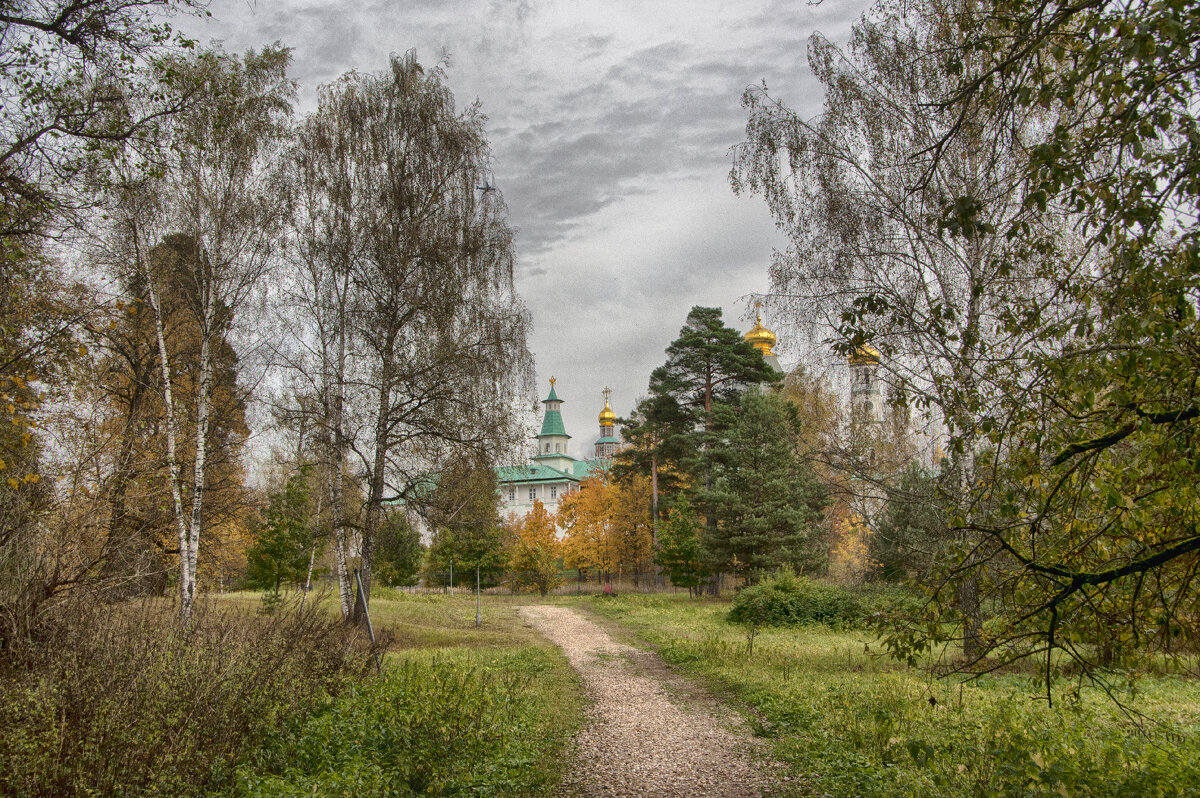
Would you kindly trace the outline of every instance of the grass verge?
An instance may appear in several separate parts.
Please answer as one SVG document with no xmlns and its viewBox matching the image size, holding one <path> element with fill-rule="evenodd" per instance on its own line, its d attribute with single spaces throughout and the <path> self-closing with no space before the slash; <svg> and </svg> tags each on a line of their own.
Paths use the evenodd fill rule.
<svg viewBox="0 0 1200 798">
<path fill-rule="evenodd" d="M 1137 723 L 1097 690 L 1063 685 L 1053 709 L 1036 700 L 1036 677 L 1005 673 L 970 682 L 930 679 L 926 674 L 870 653 L 876 642 L 868 632 L 833 631 L 823 626 L 761 629 L 748 656 L 745 629 L 726 620 L 730 603 L 675 596 L 624 595 L 616 599 L 575 599 L 566 601 L 626 627 L 658 650 L 664 659 L 746 704 L 755 732 L 773 740 L 776 757 L 792 765 L 799 794 L 830 796 L 945 796 L 1190 796 L 1200 782 L 1200 684 L 1173 677 L 1128 677 L 1120 699 L 1153 720 Z"/>
<path fill-rule="evenodd" d="M 460 795 L 553 796 L 561 779 L 565 748 L 582 719 L 583 694 L 578 679 L 560 652 L 526 627 L 516 612 L 521 600 L 491 597 L 483 604 L 483 626 L 475 628 L 475 599 L 462 595 L 417 595 L 381 590 L 371 599 L 373 625 L 391 640 L 382 678 L 365 680 L 245 757 L 231 796 L 357 796 Z"/>
</svg>

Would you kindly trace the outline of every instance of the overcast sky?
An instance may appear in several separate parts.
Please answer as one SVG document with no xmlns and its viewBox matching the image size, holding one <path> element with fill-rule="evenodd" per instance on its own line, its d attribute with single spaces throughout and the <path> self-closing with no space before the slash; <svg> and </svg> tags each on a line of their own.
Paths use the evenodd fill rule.
<svg viewBox="0 0 1200 798">
<path fill-rule="evenodd" d="M 760 197 L 735 197 L 729 186 L 730 148 L 742 140 L 746 118 L 740 100 L 745 87 L 765 81 L 774 94 L 808 117 L 819 112 L 823 97 L 806 64 L 807 40 L 815 31 L 840 42 L 867 5 L 863 0 L 785 1 L 646 0 L 642 2 L 562 0 L 437 0 L 333 2 L 314 0 L 210 0 L 211 18 L 180 26 L 204 43 L 214 39 L 235 53 L 279 41 L 293 48 L 292 76 L 299 84 L 301 114 L 315 106 L 315 88 L 350 70 L 383 70 L 389 55 L 414 50 L 425 65 L 447 58 L 449 82 L 460 107 L 478 99 L 489 119 L 487 130 L 494 154 L 494 182 L 504 194 L 517 235 L 518 287 L 531 312 L 540 399 L 555 375 L 574 456 L 590 456 L 605 385 L 611 386 L 613 410 L 628 415 L 693 305 L 721 306 L 730 325 L 747 330 L 747 295 L 768 289 L 767 266 L 780 238 Z M 784 366 L 791 366 L 784 331 L 779 329 Z"/>
</svg>

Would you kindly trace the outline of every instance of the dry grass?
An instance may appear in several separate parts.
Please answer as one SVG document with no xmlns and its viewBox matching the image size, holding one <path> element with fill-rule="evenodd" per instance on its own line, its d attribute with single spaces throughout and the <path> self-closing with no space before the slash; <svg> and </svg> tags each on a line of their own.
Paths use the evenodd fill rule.
<svg viewBox="0 0 1200 798">
<path fill-rule="evenodd" d="M 200 602 L 188 627 L 180 624 L 170 602 L 156 600 L 114 605 L 63 603 L 42 618 L 31 637 L 8 646 L 0 665 L 0 794 L 34 796 L 121 795 L 202 795 L 226 785 L 239 758 L 284 722 L 301 716 L 366 673 L 369 661 L 362 641 L 325 612 L 284 610 L 267 617 L 225 604 Z"/>
</svg>

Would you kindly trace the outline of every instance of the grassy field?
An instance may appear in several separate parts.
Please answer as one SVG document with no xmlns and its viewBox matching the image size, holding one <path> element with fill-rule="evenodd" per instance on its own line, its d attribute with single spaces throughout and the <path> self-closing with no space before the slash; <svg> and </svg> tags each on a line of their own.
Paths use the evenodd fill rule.
<svg viewBox="0 0 1200 798">
<path fill-rule="evenodd" d="M 1153 720 L 1137 723 L 1096 690 L 1062 683 L 1053 710 L 1034 698 L 1039 689 L 1032 675 L 1004 674 L 970 682 L 938 680 L 872 653 L 877 647 L 869 632 L 834 632 L 824 627 L 762 630 L 749 657 L 743 628 L 725 620 L 730 603 L 675 596 L 623 595 L 615 599 L 560 599 L 621 627 L 745 709 L 756 731 L 774 741 L 776 756 L 792 765 L 803 796 L 1195 796 L 1200 788 L 1200 684 L 1175 678 L 1129 678 L 1118 697 Z"/>
<path fill-rule="evenodd" d="M 554 795 L 560 779 L 566 744 L 581 722 L 583 699 L 579 682 L 560 652 L 526 628 L 516 612 L 520 600 L 490 596 L 483 606 L 483 627 L 475 628 L 475 598 L 465 595 L 415 595 L 379 589 L 371 601 L 372 620 L 379 636 L 389 641 L 381 679 L 368 679 L 251 754 L 239 769 L 231 796 L 329 796 L 484 795 L 529 796 Z M 256 596 L 234 594 L 225 600 L 251 606 Z"/>
</svg>

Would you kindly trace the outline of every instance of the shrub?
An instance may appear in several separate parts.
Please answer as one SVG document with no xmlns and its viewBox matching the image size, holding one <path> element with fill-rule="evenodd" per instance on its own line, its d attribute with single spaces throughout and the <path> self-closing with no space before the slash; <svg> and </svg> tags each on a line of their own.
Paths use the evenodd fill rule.
<svg viewBox="0 0 1200 798">
<path fill-rule="evenodd" d="M 242 798 L 263 796 L 370 795 L 379 798 L 414 795 L 546 794 L 554 789 L 552 774 L 543 767 L 547 742 L 532 687 L 535 679 L 545 678 L 553 662 L 544 652 L 535 649 L 488 660 L 476 657 L 409 658 L 386 670 L 383 678 L 359 684 L 336 702 L 267 744 L 240 768 L 237 787 L 231 793 Z"/>
<path fill-rule="evenodd" d="M 821 623 L 836 627 L 855 625 L 865 619 L 867 613 L 863 603 L 855 593 L 844 587 L 820 583 L 796 575 L 789 569 L 783 569 L 773 576 L 769 576 L 754 585 L 744 587 L 736 594 L 728 618 L 732 621 L 745 624 L 753 628 L 760 626 L 784 626 Z"/>
<path fill-rule="evenodd" d="M 186 796 L 207 794 L 229 783 L 240 756 L 290 720 L 301 716 L 366 671 L 368 660 L 362 646 L 337 619 L 318 609 L 284 611 L 268 616 L 196 606 L 191 625 L 183 627 L 169 603 L 161 601 L 118 605 L 63 604 L 37 627 L 34 638 L 9 647 L 0 664 L 0 794 L 29 796 L 138 795 Z"/>
</svg>

